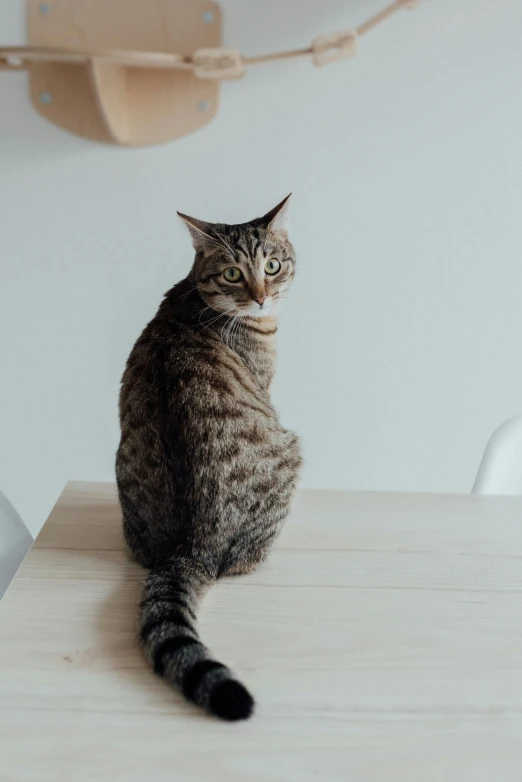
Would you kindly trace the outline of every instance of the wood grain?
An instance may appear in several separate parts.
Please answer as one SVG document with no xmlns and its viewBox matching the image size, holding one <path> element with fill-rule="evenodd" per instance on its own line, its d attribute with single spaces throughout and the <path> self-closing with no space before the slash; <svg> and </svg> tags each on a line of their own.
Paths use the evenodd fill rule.
<svg viewBox="0 0 522 782">
<path fill-rule="evenodd" d="M 5 782 L 69 782 L 76 780 L 149 780 L 286 782 L 316 780 L 373 782 L 519 782 L 522 776 L 522 755 L 519 750 L 522 713 L 522 499 L 465 496 L 300 492 L 290 520 L 268 563 L 252 576 L 224 581 L 209 593 L 200 614 L 201 633 L 206 643 L 237 672 L 258 698 L 257 714 L 248 724 L 221 724 L 192 708 L 146 668 L 135 643 L 136 607 L 143 572 L 124 557 L 115 487 L 110 484 L 70 484 L 66 488 L 0 607 L 0 781 Z"/>
<path fill-rule="evenodd" d="M 87 65 L 92 90 L 100 115 L 108 133 L 115 142 L 121 144 L 128 144 L 130 140 L 130 129 L 128 105 L 127 82 L 128 69 L 122 66 L 104 62 L 94 58 Z"/>
<path fill-rule="evenodd" d="M 121 67 L 98 63 L 93 66 L 52 62 L 31 62 L 29 66 L 31 98 L 35 109 L 52 122 L 74 133 L 93 140 L 109 143 L 122 143 L 135 146 L 162 143 L 191 133 L 209 122 L 217 112 L 220 86 L 215 82 L 199 79 L 189 70 L 160 70 L 149 67 Z M 64 48 L 82 52 L 112 50 L 129 51 L 130 62 L 134 52 L 166 54 L 172 53 L 186 57 L 198 48 L 219 46 L 221 42 L 221 11 L 217 4 L 208 0 L 81 0 L 50 0 L 46 4 L 49 13 L 41 14 L 41 0 L 27 0 L 28 44 L 38 47 Z"/>
</svg>

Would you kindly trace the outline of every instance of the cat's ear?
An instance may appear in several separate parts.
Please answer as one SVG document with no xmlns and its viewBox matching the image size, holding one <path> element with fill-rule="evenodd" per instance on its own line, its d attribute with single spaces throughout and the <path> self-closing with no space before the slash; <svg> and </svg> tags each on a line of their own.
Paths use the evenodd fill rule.
<svg viewBox="0 0 522 782">
<path fill-rule="evenodd" d="M 194 248 L 197 252 L 202 252 L 206 249 L 216 244 L 216 240 L 213 237 L 213 224 L 193 218 L 178 211 L 177 214 L 186 224 L 191 235 Z"/>
<path fill-rule="evenodd" d="M 261 218 L 258 219 L 259 224 L 266 229 L 272 232 L 282 231 L 283 232 L 288 233 L 289 200 L 291 196 L 291 192 L 287 197 L 265 215 Z"/>
</svg>

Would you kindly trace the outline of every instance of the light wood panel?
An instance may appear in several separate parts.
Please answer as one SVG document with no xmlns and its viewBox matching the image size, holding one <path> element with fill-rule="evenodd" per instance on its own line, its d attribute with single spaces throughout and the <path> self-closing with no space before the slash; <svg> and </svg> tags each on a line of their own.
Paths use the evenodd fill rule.
<svg viewBox="0 0 522 782">
<path fill-rule="evenodd" d="M 519 748 L 522 717 L 522 499 L 510 498 L 311 492 L 300 492 L 289 521 L 268 563 L 252 576 L 223 581 L 210 592 L 201 609 L 200 623 L 203 640 L 251 687 L 259 706 L 250 723 L 223 725 L 192 708 L 146 668 L 135 643 L 136 608 L 142 571 L 124 557 L 120 527 L 120 514 L 113 484 L 69 484 L 0 607 L 0 780 L 34 782 L 85 780 L 150 780 L 282 782 L 320 780 L 376 782 L 520 782 L 522 758 Z"/>
<path fill-rule="evenodd" d="M 191 70 L 160 70 L 153 67 L 130 67 L 96 63 L 95 65 L 39 62 L 29 64 L 31 97 L 36 110 L 54 123 L 74 133 L 97 141 L 135 145 L 157 144 L 186 135 L 208 123 L 217 113 L 220 86 L 214 81 L 198 79 Z M 69 0 L 28 0 L 28 43 L 33 46 L 62 48 L 94 53 L 107 50 L 130 50 L 128 57 L 131 64 L 133 52 L 146 52 L 154 65 L 153 54 L 167 55 L 171 53 L 187 57 L 200 47 L 215 47 L 221 44 L 221 14 L 219 6 L 208 0 Z"/>
<path fill-rule="evenodd" d="M 129 116 L 127 81 L 128 69 L 122 66 L 103 62 L 93 57 L 87 66 L 91 85 L 98 110 L 106 129 L 114 142 L 121 144 L 128 144 L 131 140 L 131 132 Z"/>
</svg>

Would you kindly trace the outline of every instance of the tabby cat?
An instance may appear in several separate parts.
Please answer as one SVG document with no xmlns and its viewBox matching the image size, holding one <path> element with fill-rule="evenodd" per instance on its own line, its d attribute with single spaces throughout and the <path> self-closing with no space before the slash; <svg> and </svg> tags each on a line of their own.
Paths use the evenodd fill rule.
<svg viewBox="0 0 522 782">
<path fill-rule="evenodd" d="M 254 699 L 226 666 L 214 660 L 199 638 L 196 626 L 196 608 L 203 594 L 219 577 L 252 572 L 265 558 L 288 513 L 298 477 L 301 460 L 297 436 L 281 426 L 268 394 L 274 371 L 278 305 L 295 275 L 295 255 L 284 224 L 288 198 L 264 216 L 240 225 L 211 224 L 180 214 L 190 231 L 196 253 L 194 263 L 187 277 L 167 292 L 156 315 L 141 334 L 130 355 L 123 375 L 120 399 L 121 439 L 115 463 L 125 539 L 135 560 L 151 572 L 146 576 L 140 605 L 139 636 L 146 656 L 156 673 L 177 687 L 189 701 L 226 720 L 247 719 L 253 711 Z"/>
</svg>

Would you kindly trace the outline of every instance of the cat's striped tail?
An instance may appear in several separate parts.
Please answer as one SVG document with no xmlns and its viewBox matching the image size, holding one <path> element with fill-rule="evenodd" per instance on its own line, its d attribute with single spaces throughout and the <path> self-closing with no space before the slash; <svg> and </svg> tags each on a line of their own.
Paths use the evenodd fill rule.
<svg viewBox="0 0 522 782">
<path fill-rule="evenodd" d="M 199 639 L 196 627 L 196 610 L 199 600 L 213 582 L 213 578 L 191 559 L 177 558 L 162 566 L 152 570 L 145 578 L 143 595 L 140 605 L 140 625 L 139 636 L 146 656 L 156 673 L 178 688 L 187 699 L 211 713 L 225 720 L 235 721 L 245 719 L 251 716 L 254 706 L 253 698 L 243 685 L 235 679 L 227 667 L 213 659 L 207 649 Z"/>
</svg>

